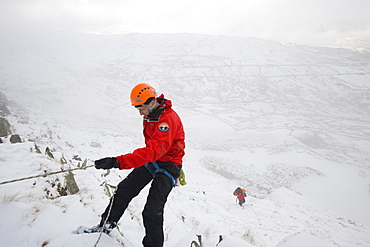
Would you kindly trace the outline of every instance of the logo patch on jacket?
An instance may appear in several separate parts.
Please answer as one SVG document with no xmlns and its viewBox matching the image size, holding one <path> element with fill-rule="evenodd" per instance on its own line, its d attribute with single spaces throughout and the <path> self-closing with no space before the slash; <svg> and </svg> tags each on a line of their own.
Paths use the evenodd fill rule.
<svg viewBox="0 0 370 247">
<path fill-rule="evenodd" d="M 159 125 L 158 129 L 162 132 L 166 132 L 170 129 L 168 124 L 165 122 L 164 122 L 160 124 Z"/>
</svg>

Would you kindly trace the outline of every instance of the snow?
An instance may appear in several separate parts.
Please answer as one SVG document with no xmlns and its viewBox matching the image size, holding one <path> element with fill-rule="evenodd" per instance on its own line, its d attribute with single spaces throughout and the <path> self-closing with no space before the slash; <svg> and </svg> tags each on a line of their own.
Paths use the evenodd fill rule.
<svg viewBox="0 0 370 247">
<path fill-rule="evenodd" d="M 76 167 L 86 159 L 89 166 L 96 159 L 128 153 L 143 145 L 141 117 L 129 104 L 129 94 L 132 87 L 141 81 L 151 84 L 173 102 L 174 108 L 182 118 L 186 133 L 186 152 L 184 167 L 188 184 L 174 189 L 169 196 L 165 211 L 165 246 L 186 247 L 202 236 L 203 246 L 257 246 L 261 247 L 322 246 L 370 246 L 370 151 L 370 113 L 370 56 L 369 52 L 319 47 L 287 45 L 259 39 L 183 34 L 146 34 L 100 35 L 60 32 L 35 36 L 6 33 L 0 38 L 0 91 L 7 96 L 12 114 L 6 117 L 13 126 L 13 132 L 23 137 L 24 143 L 11 144 L 7 136 L 0 145 L 0 182 Z M 76 195 L 58 195 L 58 186 L 65 186 L 64 173 L 0 185 L 0 242 L 5 246 L 94 246 L 98 239 L 98 234 L 78 235 L 72 233 L 79 225 L 91 226 L 96 225 L 109 200 L 104 184 L 115 186 L 131 171 L 119 170 L 104 171 L 89 168 L 73 172 L 80 190 Z M 144 232 L 141 214 L 149 191 L 146 187 L 131 203 L 119 223 L 125 246 L 140 246 Z M 238 185 L 247 189 L 248 197 L 244 209 L 238 205 L 232 193 Z M 97 246 L 120 246 L 115 239 L 103 235 Z M 47 146 L 53 151 L 54 159 L 44 154 Z M 60 164 L 61 157 L 67 158 L 68 164 Z M 42 154 L 35 153 L 35 144 L 40 148 Z"/>
</svg>

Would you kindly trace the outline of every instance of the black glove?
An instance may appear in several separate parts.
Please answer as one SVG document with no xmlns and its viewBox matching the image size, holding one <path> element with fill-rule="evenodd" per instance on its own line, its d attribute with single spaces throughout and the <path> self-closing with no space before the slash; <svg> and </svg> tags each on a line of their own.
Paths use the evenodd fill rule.
<svg viewBox="0 0 370 247">
<path fill-rule="evenodd" d="M 105 158 L 98 160 L 95 161 L 95 168 L 98 169 L 104 169 L 119 168 L 119 165 L 117 159 L 114 157 L 108 157 L 106 158 Z"/>
</svg>

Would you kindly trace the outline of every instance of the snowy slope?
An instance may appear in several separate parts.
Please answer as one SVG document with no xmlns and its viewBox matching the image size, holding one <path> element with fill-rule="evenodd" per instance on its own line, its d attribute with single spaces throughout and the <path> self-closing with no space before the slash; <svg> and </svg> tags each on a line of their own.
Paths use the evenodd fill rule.
<svg viewBox="0 0 370 247">
<path fill-rule="evenodd" d="M 0 182 L 77 166 L 76 155 L 90 164 L 98 158 L 123 154 L 143 145 L 141 133 L 141 118 L 128 102 L 130 89 L 137 83 L 144 81 L 150 83 L 172 100 L 185 125 L 187 146 L 184 164 L 188 185 L 174 190 L 168 200 L 165 217 L 166 246 L 187 246 L 201 234 L 204 246 L 216 246 L 221 234 L 224 240 L 217 246 L 370 246 L 370 185 L 369 148 L 370 140 L 369 115 L 370 97 L 370 53 L 349 50 L 285 45 L 264 40 L 215 36 L 187 35 L 133 34 L 110 36 L 58 32 L 41 36 L 2 35 L 0 45 L 0 89 L 8 98 L 12 115 L 6 117 L 13 125 L 13 132 L 21 135 L 25 142 L 21 144 L 10 144 L 8 138 L 0 146 Z M 115 185 L 130 172 L 114 170 L 108 173 L 89 168 L 74 172 L 80 190 L 78 194 L 58 197 L 58 184 L 64 185 L 63 174 L 1 185 L 1 242 L 9 246 L 94 246 L 99 235 L 74 235 L 70 233 L 80 225 L 95 226 L 109 199 L 103 183 Z M 147 187 L 130 205 L 119 225 L 124 237 L 125 246 L 139 246 L 144 233 L 141 216 L 147 193 Z M 247 206 L 242 210 L 235 202 L 232 192 L 238 186 L 246 187 L 249 194 Z M 35 153 L 35 142 L 43 152 L 47 146 L 52 149 L 55 159 Z M 98 246 L 119 246 L 116 241 L 103 235 Z M 69 161 L 63 165 L 59 162 L 62 155 Z"/>
</svg>

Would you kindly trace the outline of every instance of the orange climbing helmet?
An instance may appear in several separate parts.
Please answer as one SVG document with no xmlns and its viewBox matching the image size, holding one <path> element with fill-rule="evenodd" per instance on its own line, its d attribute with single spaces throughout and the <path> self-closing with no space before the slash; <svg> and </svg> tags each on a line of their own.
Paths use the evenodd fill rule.
<svg viewBox="0 0 370 247">
<path fill-rule="evenodd" d="M 148 84 L 144 83 L 140 83 L 133 88 L 131 92 L 131 97 L 130 95 L 132 106 L 137 106 L 142 105 L 150 98 L 158 96 L 155 89 L 151 86 Z"/>
</svg>

